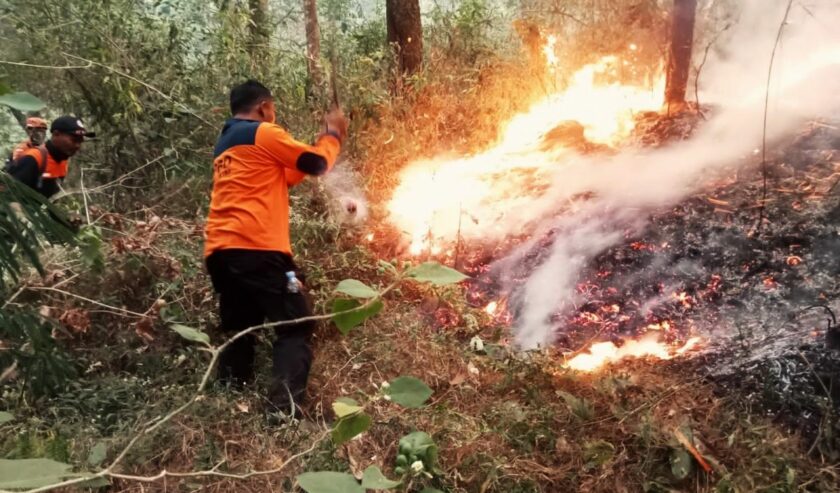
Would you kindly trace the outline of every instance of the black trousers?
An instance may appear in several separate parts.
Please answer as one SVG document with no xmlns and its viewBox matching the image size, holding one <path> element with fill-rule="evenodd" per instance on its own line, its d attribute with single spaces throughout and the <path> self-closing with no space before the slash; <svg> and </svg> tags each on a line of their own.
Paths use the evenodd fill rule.
<svg viewBox="0 0 840 493">
<path fill-rule="evenodd" d="M 287 291 L 286 271 L 298 271 L 290 255 L 279 252 L 231 249 L 217 251 L 207 257 L 206 264 L 215 290 L 219 295 L 220 317 L 223 332 L 229 336 L 251 327 L 267 322 L 278 322 L 310 316 L 312 312 L 308 298 L 302 289 L 297 293 Z M 288 411 L 292 399 L 297 406 L 303 403 L 307 381 L 313 358 L 311 338 L 315 325 L 313 321 L 275 327 L 274 332 L 272 380 L 269 390 L 269 400 L 279 410 Z M 218 374 L 222 381 L 234 383 L 248 383 L 254 379 L 254 362 L 256 334 L 249 334 L 235 341 L 220 355 Z M 302 281 L 301 275 L 296 272 L 298 279 Z"/>
</svg>

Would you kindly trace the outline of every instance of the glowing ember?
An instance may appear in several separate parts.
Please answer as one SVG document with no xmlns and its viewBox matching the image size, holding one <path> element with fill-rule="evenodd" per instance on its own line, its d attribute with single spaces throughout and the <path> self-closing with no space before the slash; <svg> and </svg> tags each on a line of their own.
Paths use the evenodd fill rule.
<svg viewBox="0 0 840 493">
<path fill-rule="evenodd" d="M 484 309 L 485 313 L 492 316 L 496 313 L 498 306 L 498 302 L 494 301 L 488 304 Z"/>
<path fill-rule="evenodd" d="M 685 308 L 691 308 L 693 305 L 693 298 L 685 292 L 674 293 L 675 299 L 681 303 Z"/>
<path fill-rule="evenodd" d="M 689 339 L 684 345 L 675 349 L 662 342 L 655 336 L 648 336 L 638 340 L 628 340 L 620 348 L 611 342 L 594 343 L 586 352 L 579 354 L 567 362 L 566 366 L 577 371 L 588 372 L 594 371 L 609 363 L 614 363 L 629 358 L 638 358 L 647 357 L 665 360 L 684 354 L 698 345 L 702 341 L 696 337 Z"/>
<path fill-rule="evenodd" d="M 621 76 L 625 70 L 617 57 L 611 56 L 579 69 L 569 77 L 565 90 L 551 95 L 514 118 L 505 126 L 497 143 L 485 151 L 466 157 L 415 162 L 405 168 L 388 206 L 390 219 L 410 240 L 409 253 L 415 256 L 427 253 L 436 254 L 459 240 L 500 240 L 512 232 L 520 232 L 525 221 L 534 217 L 534 200 L 543 194 L 566 158 L 575 155 L 582 138 L 588 143 L 615 146 L 628 137 L 635 126 L 635 113 L 660 109 L 665 77 L 658 75 L 646 83 L 639 85 L 621 83 Z M 556 39 L 549 37 L 545 52 L 548 62 L 552 63 Z"/>
<path fill-rule="evenodd" d="M 796 266 L 802 263 L 802 258 L 798 256 L 791 256 L 787 258 L 786 263 L 790 266 Z"/>
<path fill-rule="evenodd" d="M 671 330 L 672 327 L 670 322 L 671 321 L 666 321 L 668 320 L 657 323 L 650 324 L 644 327 L 644 331 L 663 331 L 663 332 Z"/>
<path fill-rule="evenodd" d="M 374 233 L 369 233 L 366 237 L 366 239 L 368 242 L 372 242 L 374 239 Z"/>
</svg>

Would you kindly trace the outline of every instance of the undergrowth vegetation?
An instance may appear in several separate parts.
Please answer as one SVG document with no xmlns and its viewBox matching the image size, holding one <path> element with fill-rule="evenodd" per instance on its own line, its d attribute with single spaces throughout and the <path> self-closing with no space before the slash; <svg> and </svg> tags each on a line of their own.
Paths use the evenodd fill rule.
<svg viewBox="0 0 840 493">
<path fill-rule="evenodd" d="M 0 310 L 0 491 L 16 459 L 51 459 L 35 467 L 57 482 L 74 474 L 54 467 L 56 462 L 96 475 L 76 487 L 112 491 L 355 491 L 392 489 L 405 492 L 718 491 L 837 491 L 838 470 L 805 454 L 806 444 L 765 418 L 718 397 L 703 378 L 702 362 L 637 363 L 593 374 L 579 374 L 562 367 L 562 356 L 551 350 L 523 354 L 509 347 L 507 327 L 465 301 L 456 273 L 435 265 L 392 259 L 394 232 L 382 225 L 384 202 L 406 162 L 447 152 L 471 153 L 496 139 L 501 123 L 546 93 L 555 80 L 547 76 L 533 44 L 542 27 L 578 42 L 559 48 L 572 68 L 635 43 L 661 46 L 664 27 L 660 2 L 574 2 L 465 0 L 424 4 L 425 68 L 396 90 L 382 6 L 374 2 L 319 1 L 324 64 L 336 72 L 339 96 L 351 118 L 351 139 L 340 164 L 359 179 L 372 202 L 368 226 L 343 222 L 329 205 L 336 199 L 322 182 L 307 182 L 293 191 L 291 225 L 295 252 L 320 315 L 305 420 L 278 423 L 267 409 L 264 376 L 246 390 L 226 389 L 209 378 L 208 362 L 226 339 L 217 331 L 216 301 L 200 255 L 208 197 L 213 142 L 226 115 L 227 89 L 248 76 L 263 80 L 276 94 L 279 122 L 304 140 L 316 134 L 326 102 L 313 95 L 307 75 L 299 1 L 270 1 L 272 37 L 257 61 L 249 44 L 250 2 L 241 1 L 41 2 L 10 0 L 0 8 L 0 83 L 44 98 L 50 114 L 74 113 L 84 117 L 102 136 L 74 159 L 65 191 L 55 204 L 83 227 L 73 236 L 65 230 L 35 231 L 39 254 L 2 270 Z M 459 314 L 458 322 L 443 331 L 435 312 L 444 306 Z M 269 351 L 261 344 L 258 367 L 268 368 Z"/>
</svg>

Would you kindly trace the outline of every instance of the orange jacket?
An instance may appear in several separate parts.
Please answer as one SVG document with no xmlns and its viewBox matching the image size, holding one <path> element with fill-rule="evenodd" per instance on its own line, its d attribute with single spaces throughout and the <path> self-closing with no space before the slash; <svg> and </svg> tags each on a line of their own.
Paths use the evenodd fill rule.
<svg viewBox="0 0 840 493">
<path fill-rule="evenodd" d="M 36 149 L 38 146 L 33 146 L 30 140 L 26 139 L 18 144 L 14 149 L 12 153 L 12 160 L 15 161 L 21 157 L 23 153 L 31 149 Z"/>
<path fill-rule="evenodd" d="M 276 251 L 292 254 L 289 233 L 289 213 L 288 188 L 302 181 L 306 175 L 320 175 L 331 169 L 340 150 L 340 141 L 334 134 L 321 135 L 314 146 L 295 141 L 291 135 L 278 125 L 247 120 L 231 119 L 226 122 L 214 152 L 213 190 L 205 233 L 205 257 L 218 250 L 241 249 Z"/>
<path fill-rule="evenodd" d="M 30 146 L 30 148 L 22 152 L 18 159 L 22 158 L 26 156 L 30 156 L 34 158 L 38 164 L 39 170 L 43 170 L 41 177 L 44 179 L 53 179 L 66 177 L 68 170 L 68 166 L 69 160 L 67 159 L 60 161 L 56 160 L 50 152 L 45 152 L 47 159 L 46 166 L 42 161 L 42 153 L 37 146 Z"/>
</svg>

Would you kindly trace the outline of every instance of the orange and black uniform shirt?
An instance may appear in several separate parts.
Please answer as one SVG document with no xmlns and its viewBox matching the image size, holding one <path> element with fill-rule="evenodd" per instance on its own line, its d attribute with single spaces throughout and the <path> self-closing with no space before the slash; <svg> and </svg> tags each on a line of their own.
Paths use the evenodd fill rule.
<svg viewBox="0 0 840 493">
<path fill-rule="evenodd" d="M 44 153 L 36 146 L 23 152 L 20 156 L 12 165 L 9 172 L 15 178 L 48 198 L 59 191 L 58 181 L 64 178 L 67 174 L 69 157 L 58 151 L 51 141 L 47 141 L 45 145 L 46 152 Z M 45 155 L 46 163 L 42 162 Z"/>
<path fill-rule="evenodd" d="M 289 188 L 303 180 L 306 175 L 322 175 L 332 168 L 340 149 L 340 141 L 334 133 L 322 134 L 312 146 L 295 140 L 279 125 L 235 118 L 226 122 L 214 151 L 213 190 L 206 228 L 205 257 L 219 250 L 238 249 L 281 252 L 291 254 L 291 244 L 289 234 Z"/>
<path fill-rule="evenodd" d="M 26 139 L 18 144 L 14 149 L 12 153 L 11 159 L 14 161 L 18 160 L 23 154 L 25 152 L 32 149 L 36 149 L 38 147 L 31 143 L 31 139 Z"/>
</svg>

